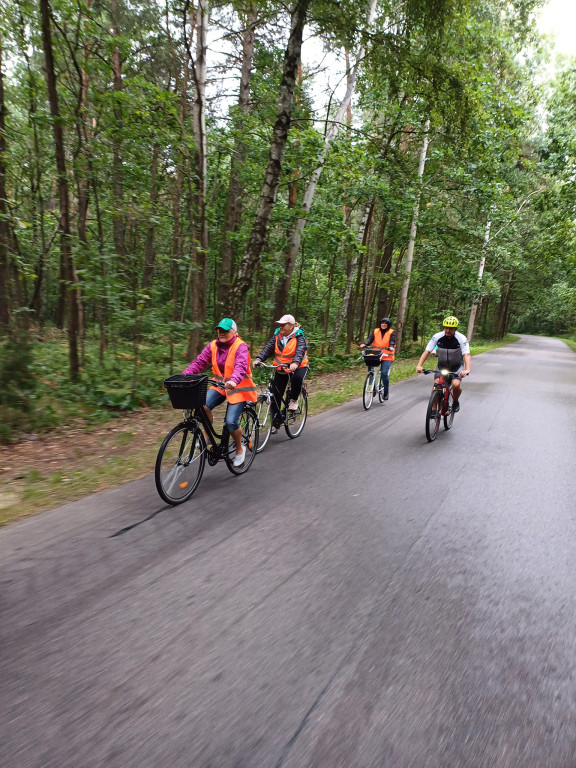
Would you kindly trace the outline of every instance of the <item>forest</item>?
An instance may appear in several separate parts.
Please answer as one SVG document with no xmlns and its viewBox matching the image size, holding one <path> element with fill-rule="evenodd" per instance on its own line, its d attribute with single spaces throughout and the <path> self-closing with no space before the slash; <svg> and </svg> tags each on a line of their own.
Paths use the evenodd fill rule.
<svg viewBox="0 0 576 768">
<path fill-rule="evenodd" d="M 538 0 L 297 0 L 290 3 L 192 0 L 3 0 L 0 34 L 0 440 L 9 440 L 33 412 L 36 429 L 52 426 L 58 414 L 48 402 L 59 396 L 105 409 L 139 407 L 160 397 L 162 377 L 181 368 L 207 344 L 220 317 L 233 316 L 248 343 L 258 346 L 284 312 L 293 313 L 305 329 L 313 358 L 326 361 L 351 352 L 384 314 L 393 318 L 401 356 L 420 351 L 445 314 L 456 314 L 469 338 L 501 339 L 508 331 L 570 336 L 576 330 L 576 61 L 567 59 L 554 71 L 550 46 L 537 31 Z"/>
</svg>

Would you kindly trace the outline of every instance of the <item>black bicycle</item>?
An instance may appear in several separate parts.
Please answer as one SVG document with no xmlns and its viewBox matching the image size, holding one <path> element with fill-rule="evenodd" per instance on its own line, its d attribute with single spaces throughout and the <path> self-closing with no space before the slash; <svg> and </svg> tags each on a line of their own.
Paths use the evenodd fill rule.
<svg viewBox="0 0 576 768">
<path fill-rule="evenodd" d="M 266 388 L 258 397 L 256 408 L 259 426 L 259 441 L 257 449 L 258 454 L 262 451 L 269 441 L 273 428 L 284 426 L 287 435 L 292 439 L 299 437 L 303 430 L 307 419 L 308 407 L 308 398 L 305 380 L 303 381 L 300 395 L 297 401 L 297 410 L 288 410 L 289 396 L 289 386 L 287 387 L 281 402 L 278 402 L 272 390 L 272 384 L 274 376 L 271 372 Z M 260 363 L 259 367 L 275 370 L 283 367 Z M 272 405 L 273 399 L 276 405 L 277 421 L 273 424 L 273 410 Z"/>
<path fill-rule="evenodd" d="M 454 417 L 453 387 L 452 384 L 454 379 L 457 374 L 444 369 L 439 371 L 432 369 L 423 369 L 423 374 L 435 374 L 438 376 L 428 402 L 425 427 L 427 440 L 432 443 L 436 438 L 439 430 L 441 419 L 444 423 L 444 429 L 448 430 L 452 428 Z"/>
<path fill-rule="evenodd" d="M 222 435 L 216 432 L 204 409 L 208 384 L 222 384 L 204 374 L 179 374 L 164 380 L 173 408 L 184 410 L 184 419 L 166 435 L 159 450 L 155 467 L 155 480 L 158 493 L 165 502 L 172 505 L 180 504 L 188 500 L 196 490 L 202 477 L 206 460 L 212 467 L 222 459 L 232 474 L 241 475 L 248 471 L 257 453 L 259 431 L 257 415 L 253 403 L 246 403 L 239 419 L 239 425 L 242 430 L 242 444 L 246 451 L 244 463 L 239 466 L 233 466 L 236 454 L 235 443 L 230 437 L 227 427 L 223 426 Z M 209 449 L 202 429 L 206 433 L 210 442 Z"/>
</svg>

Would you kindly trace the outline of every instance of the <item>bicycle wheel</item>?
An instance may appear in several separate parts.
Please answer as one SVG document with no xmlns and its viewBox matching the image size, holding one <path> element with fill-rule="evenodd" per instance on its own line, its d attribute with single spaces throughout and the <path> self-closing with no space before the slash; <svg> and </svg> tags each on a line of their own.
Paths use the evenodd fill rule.
<svg viewBox="0 0 576 768">
<path fill-rule="evenodd" d="M 288 436 L 292 439 L 297 438 L 303 431 L 307 418 L 308 405 L 307 400 L 307 393 L 304 387 L 303 387 L 297 402 L 298 408 L 294 411 L 286 410 L 286 417 L 285 430 Z"/>
<path fill-rule="evenodd" d="M 155 480 L 157 489 L 160 496 L 167 504 L 176 505 L 187 501 L 195 491 L 202 477 L 205 465 L 206 445 L 204 437 L 199 427 L 191 427 L 185 424 L 180 424 L 170 431 L 163 441 L 158 453 L 155 468 Z"/>
<path fill-rule="evenodd" d="M 374 395 L 374 389 L 375 375 L 373 371 L 369 371 L 366 377 L 363 394 L 363 406 L 366 411 L 371 407 Z"/>
<path fill-rule="evenodd" d="M 259 439 L 256 453 L 261 453 L 270 439 L 272 427 L 272 417 L 271 400 L 268 395 L 260 395 L 256 404 L 256 414 L 258 419 L 259 433 Z"/>
<path fill-rule="evenodd" d="M 378 379 L 378 398 L 380 403 L 384 403 L 384 387 L 381 374 L 379 374 Z"/>
<path fill-rule="evenodd" d="M 453 404 L 453 399 L 452 392 L 450 391 L 447 399 L 446 406 L 446 411 L 443 415 L 444 429 L 449 430 L 452 426 L 454 417 Z"/>
<path fill-rule="evenodd" d="M 238 421 L 239 426 L 242 430 L 242 444 L 246 451 L 244 463 L 240 466 L 234 466 L 233 462 L 236 455 L 234 439 L 230 438 L 229 447 L 228 451 L 225 457 L 226 464 L 230 472 L 235 475 L 241 475 L 248 471 L 255 457 L 258 450 L 259 427 L 257 415 L 253 407 L 245 406 Z"/>
<path fill-rule="evenodd" d="M 435 440 L 439 430 L 443 397 L 442 390 L 434 390 L 430 397 L 427 410 L 426 419 L 426 436 L 428 441 L 431 442 Z"/>
</svg>

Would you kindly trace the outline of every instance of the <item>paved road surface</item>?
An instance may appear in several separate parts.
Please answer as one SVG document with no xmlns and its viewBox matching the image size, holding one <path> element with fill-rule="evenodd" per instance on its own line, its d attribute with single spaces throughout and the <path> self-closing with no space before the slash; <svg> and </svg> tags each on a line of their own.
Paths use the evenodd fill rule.
<svg viewBox="0 0 576 768">
<path fill-rule="evenodd" d="M 419 377 L 392 387 L 390 402 L 364 413 L 359 400 L 312 419 L 299 441 L 276 437 L 245 477 L 233 478 L 223 465 L 209 468 L 193 501 L 175 509 L 161 506 L 151 476 L 15 524 L 0 532 L 3 620 L 0 737 L 5 768 L 161 768 L 575 768 L 576 758 L 576 356 L 562 342 L 526 336 L 520 342 L 473 359 L 473 376 L 464 383 L 463 405 L 452 430 L 428 445 L 423 422 L 431 379 Z"/>
</svg>

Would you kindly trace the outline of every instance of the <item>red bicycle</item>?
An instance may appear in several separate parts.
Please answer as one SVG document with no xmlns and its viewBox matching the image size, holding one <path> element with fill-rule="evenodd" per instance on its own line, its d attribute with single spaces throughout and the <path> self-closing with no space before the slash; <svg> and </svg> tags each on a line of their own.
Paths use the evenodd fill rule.
<svg viewBox="0 0 576 768">
<path fill-rule="evenodd" d="M 436 381 L 427 406 L 426 423 L 426 436 L 429 443 L 436 439 L 439 429 L 442 418 L 444 422 L 444 429 L 449 430 L 452 426 L 454 417 L 453 400 L 453 389 L 452 384 L 453 380 L 457 374 L 444 369 L 439 371 L 431 369 L 423 369 L 423 374 L 436 374 L 438 377 Z"/>
</svg>

